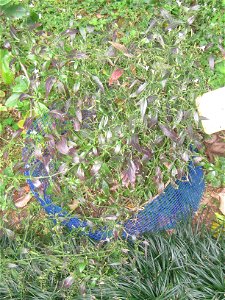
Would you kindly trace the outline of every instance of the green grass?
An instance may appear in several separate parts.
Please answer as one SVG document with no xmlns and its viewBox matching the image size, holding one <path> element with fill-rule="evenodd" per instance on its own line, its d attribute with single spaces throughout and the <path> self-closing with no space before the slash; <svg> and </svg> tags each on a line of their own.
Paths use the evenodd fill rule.
<svg viewBox="0 0 225 300">
<path fill-rule="evenodd" d="M 33 217 L 28 217 L 23 223 L 20 230 L 15 232 L 3 225 L 1 227 L 0 245 L 1 249 L 1 264 L 0 269 L 1 273 L 0 294 L 1 299 L 58 299 L 75 299 L 80 294 L 80 290 L 95 286 L 106 279 L 106 276 L 113 276 L 114 272 L 110 264 L 120 264 L 123 259 L 126 259 L 126 255 L 122 251 L 125 244 L 121 241 L 105 244 L 96 244 L 89 240 L 80 236 L 75 232 L 70 233 L 57 226 L 52 227 L 52 222 L 46 218 L 41 217 L 33 210 Z M 64 280 L 70 276 L 74 276 L 74 282 L 71 287 L 64 287 Z"/>
<path fill-rule="evenodd" d="M 148 235 L 141 241 L 131 249 L 129 259 L 121 266 L 116 267 L 117 278 L 112 277 L 99 289 L 93 294 L 96 295 L 96 299 L 125 299 L 129 300 L 144 299 L 142 300 L 159 299 L 165 300 L 182 299 L 186 300 L 197 299 L 220 300 L 224 299 L 225 284 L 224 249 L 225 242 L 223 233 L 215 239 L 205 227 L 183 223 L 171 235 L 165 234 L 152 234 Z"/>
<path fill-rule="evenodd" d="M 1 230 L 0 246 L 1 250 L 1 267 L 0 295 L 1 299 L 47 299 L 122 299 L 132 300 L 137 299 L 155 299 L 213 299 L 218 300 L 223 299 L 225 286 L 224 277 L 225 272 L 224 265 L 224 236 L 217 233 L 217 237 L 213 237 L 213 232 L 207 231 L 204 227 L 187 223 L 180 224 L 173 234 L 159 233 L 147 235 L 133 245 L 119 240 L 104 244 L 96 244 L 85 238 L 78 236 L 74 231 L 70 234 L 58 226 L 52 228 L 52 224 L 46 219 L 41 220 L 31 216 L 23 225 L 23 230 L 14 232 L 3 226 Z M 65 284 L 68 277 L 73 278 L 73 282 Z"/>
</svg>

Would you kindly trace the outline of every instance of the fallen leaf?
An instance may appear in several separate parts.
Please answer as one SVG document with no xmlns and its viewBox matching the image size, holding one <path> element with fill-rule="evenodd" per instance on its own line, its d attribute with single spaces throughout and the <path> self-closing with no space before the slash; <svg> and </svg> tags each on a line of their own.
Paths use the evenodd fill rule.
<svg viewBox="0 0 225 300">
<path fill-rule="evenodd" d="M 101 91 L 104 92 L 104 90 L 105 92 L 104 87 L 102 83 L 98 77 L 96 76 L 92 76 L 93 79 L 98 86 Z"/>
<path fill-rule="evenodd" d="M 210 56 L 208 62 L 209 60 L 209 66 L 211 70 L 213 70 L 215 65 L 215 61 L 213 56 Z"/>
<path fill-rule="evenodd" d="M 142 121 L 144 120 L 145 112 L 146 114 L 147 105 L 147 101 L 144 97 L 139 103 L 140 107 Z"/>
<path fill-rule="evenodd" d="M 111 85 L 119 79 L 122 75 L 124 71 L 124 70 L 119 68 L 114 71 L 113 72 L 110 77 L 109 80 L 109 85 Z"/>
<path fill-rule="evenodd" d="M 80 86 L 80 82 L 78 82 L 74 84 L 73 88 L 73 92 L 76 93 L 77 93 L 78 89 L 79 91 Z"/>
<path fill-rule="evenodd" d="M 76 209 L 79 205 L 80 202 L 78 200 L 74 199 L 75 200 L 71 200 L 73 201 L 69 204 L 68 205 L 71 211 L 77 210 Z"/>
<path fill-rule="evenodd" d="M 16 198 L 15 205 L 17 208 L 22 208 L 26 206 L 31 199 L 32 198 L 32 194 L 30 193 L 26 194 L 26 195 L 21 197 L 17 199 Z"/>
<path fill-rule="evenodd" d="M 81 166 L 79 166 L 76 173 L 78 178 L 81 180 L 84 180 L 85 178 L 84 172 Z"/>
<path fill-rule="evenodd" d="M 97 163 L 97 161 L 92 167 L 90 171 L 91 175 L 93 175 L 93 176 L 99 173 L 97 172 L 99 171 L 101 167 L 101 163 Z"/>
<path fill-rule="evenodd" d="M 225 148 L 224 135 L 223 130 L 221 135 L 219 135 L 219 133 L 212 135 L 210 139 L 208 139 L 205 141 L 206 151 L 205 151 L 208 158 L 210 162 L 212 162 L 214 161 L 214 157 L 218 155 L 219 156 L 224 156 L 225 158 Z"/>
<path fill-rule="evenodd" d="M 107 51 L 106 54 L 106 56 L 111 57 L 115 57 L 116 55 L 116 49 L 114 47 L 110 46 Z"/>
<path fill-rule="evenodd" d="M 73 127 L 76 132 L 80 131 L 80 122 L 75 118 L 74 117 L 73 123 Z"/>
<path fill-rule="evenodd" d="M 70 288 L 74 282 L 75 280 L 75 279 L 73 275 L 71 275 L 69 276 L 63 280 L 62 287 L 65 288 Z"/>
<path fill-rule="evenodd" d="M 149 118 L 147 122 L 148 128 L 152 128 L 154 126 L 158 123 L 158 116 L 156 115 L 157 116 L 153 116 Z"/>
<path fill-rule="evenodd" d="M 160 168 L 161 167 L 156 167 L 156 173 L 154 177 L 154 179 L 158 189 L 158 192 L 159 194 L 162 193 L 165 187 L 164 183 L 163 182 L 163 177 L 162 172 Z"/>
<path fill-rule="evenodd" d="M 138 96 L 140 93 L 144 91 L 147 86 L 148 83 L 146 82 L 142 84 L 141 84 L 137 90 L 129 96 L 131 97 L 129 98 L 134 98 Z"/>
<path fill-rule="evenodd" d="M 163 38 L 160 34 L 155 34 L 157 33 L 153 34 L 153 39 L 154 39 L 163 47 L 161 48 L 165 48 L 165 44 Z"/>
<path fill-rule="evenodd" d="M 213 144 L 210 147 L 211 153 L 212 151 L 215 155 L 216 154 L 220 155 L 225 156 L 225 143 L 223 142 L 217 142 Z"/>
<path fill-rule="evenodd" d="M 136 150 L 140 152 L 142 152 L 142 147 L 140 146 L 138 134 L 135 134 L 131 136 L 131 140 L 130 143 L 134 148 Z"/>
<path fill-rule="evenodd" d="M 30 187 L 27 185 L 25 186 L 24 187 L 25 192 L 27 192 L 27 194 L 30 190 Z"/>
<path fill-rule="evenodd" d="M 128 210 L 129 210 L 133 212 L 138 212 L 140 209 L 141 208 L 136 206 L 132 203 L 130 203 L 125 206 Z"/>
<path fill-rule="evenodd" d="M 122 44 L 115 42 L 110 42 L 112 41 L 108 42 L 115 48 L 120 51 L 126 56 L 129 57 L 133 57 L 133 55 L 129 53 L 127 48 Z"/>
</svg>

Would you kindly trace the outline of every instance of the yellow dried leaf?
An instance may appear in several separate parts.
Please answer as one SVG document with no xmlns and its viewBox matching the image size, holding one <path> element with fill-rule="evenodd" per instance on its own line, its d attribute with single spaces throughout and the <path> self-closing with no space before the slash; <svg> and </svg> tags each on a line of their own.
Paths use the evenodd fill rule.
<svg viewBox="0 0 225 300">
<path fill-rule="evenodd" d="M 79 201 L 75 199 L 68 205 L 71 211 L 77 210 L 76 209 L 79 205 Z"/>
<path fill-rule="evenodd" d="M 23 129 L 25 121 L 25 119 L 23 119 L 19 121 L 18 120 L 17 124 L 19 128 Z"/>
</svg>

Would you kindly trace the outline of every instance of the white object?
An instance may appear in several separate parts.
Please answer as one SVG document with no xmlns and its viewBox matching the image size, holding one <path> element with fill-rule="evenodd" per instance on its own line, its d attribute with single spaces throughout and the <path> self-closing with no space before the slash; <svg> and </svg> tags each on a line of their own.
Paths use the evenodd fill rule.
<svg viewBox="0 0 225 300">
<path fill-rule="evenodd" d="M 225 87 L 223 87 L 216 90 L 208 92 L 200 96 L 196 99 L 196 103 L 198 111 L 200 117 L 202 117 L 202 125 L 205 132 L 205 133 L 210 134 L 221 131 L 221 130 L 225 130 Z"/>
<path fill-rule="evenodd" d="M 224 214 L 222 215 L 225 215 L 225 189 L 224 189 L 219 193 L 220 203 L 220 208 L 219 206 L 220 211 Z"/>
</svg>

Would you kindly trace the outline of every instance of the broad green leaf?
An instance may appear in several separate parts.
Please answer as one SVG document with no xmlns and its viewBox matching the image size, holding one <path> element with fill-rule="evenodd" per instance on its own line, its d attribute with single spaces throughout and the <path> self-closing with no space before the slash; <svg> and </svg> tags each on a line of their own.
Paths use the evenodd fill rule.
<svg viewBox="0 0 225 300">
<path fill-rule="evenodd" d="M 0 0 L 0 6 L 3 6 L 9 3 L 10 2 L 12 1 L 10 0 Z"/>
<path fill-rule="evenodd" d="M 34 24 L 38 22 L 39 18 L 38 14 L 34 12 L 31 12 L 28 18 L 27 19 L 27 23 L 30 25 Z"/>
<path fill-rule="evenodd" d="M 9 66 L 10 60 L 11 60 L 11 56 L 7 49 L 6 50 L 0 49 L 0 75 L 2 79 L 2 81 L 6 84 L 10 84 L 12 83 L 14 79 L 14 75 Z"/>
<path fill-rule="evenodd" d="M 26 92 L 29 86 L 29 84 L 27 78 L 23 76 L 20 76 L 16 78 L 15 81 L 16 85 L 13 87 L 12 91 L 15 93 L 22 93 Z"/>
<path fill-rule="evenodd" d="M 225 60 L 222 61 L 216 64 L 215 69 L 216 71 L 222 74 L 225 74 Z"/>
<path fill-rule="evenodd" d="M 80 274 L 81 273 L 84 271 L 84 270 L 86 266 L 86 263 L 85 262 L 81 262 L 78 266 Z"/>
<path fill-rule="evenodd" d="M 11 5 L 7 7 L 3 10 L 5 15 L 10 18 L 13 18 L 18 19 L 22 18 L 26 16 L 29 16 L 29 12 L 23 5 L 17 4 L 19 5 Z"/>
<path fill-rule="evenodd" d="M 48 112 L 49 110 L 44 104 L 39 102 L 35 102 L 34 107 L 34 112 L 35 116 L 43 115 L 44 114 Z"/>
<path fill-rule="evenodd" d="M 10 108 L 14 107 L 13 108 L 17 107 L 19 100 L 20 93 L 19 95 L 19 93 L 15 93 L 13 94 L 6 100 L 5 105 L 5 106 Z"/>
</svg>

